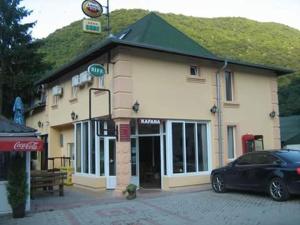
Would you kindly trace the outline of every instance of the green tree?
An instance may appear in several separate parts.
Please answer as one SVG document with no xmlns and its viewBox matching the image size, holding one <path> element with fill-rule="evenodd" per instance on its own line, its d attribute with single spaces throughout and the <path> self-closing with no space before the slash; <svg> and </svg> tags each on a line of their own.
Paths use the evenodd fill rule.
<svg viewBox="0 0 300 225">
<path fill-rule="evenodd" d="M 31 12 L 23 7 L 19 6 L 22 0 L 0 0 L 0 112 L 7 116 L 11 115 L 13 101 L 16 96 L 21 96 L 24 100 L 28 102 L 32 93 L 34 81 L 40 77 L 36 74 L 42 72 L 49 67 L 41 61 L 42 57 L 37 51 L 41 44 L 38 41 L 34 42 L 29 31 L 35 24 L 35 22 L 31 23 L 22 23 L 22 19 L 31 14 Z"/>
</svg>

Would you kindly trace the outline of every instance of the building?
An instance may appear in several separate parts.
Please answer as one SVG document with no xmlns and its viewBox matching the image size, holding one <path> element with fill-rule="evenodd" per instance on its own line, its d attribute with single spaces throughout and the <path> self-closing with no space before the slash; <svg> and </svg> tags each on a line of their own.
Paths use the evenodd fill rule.
<svg viewBox="0 0 300 225">
<path fill-rule="evenodd" d="M 280 118 L 280 126 L 282 146 L 289 149 L 293 149 L 300 150 L 300 116 L 294 115 L 295 116 L 281 117 Z"/>
<path fill-rule="evenodd" d="M 208 183 L 211 170 L 232 160 L 242 154 L 242 134 L 262 135 L 265 149 L 280 148 L 280 142 L 277 91 L 277 77 L 292 72 L 288 70 L 260 65 L 225 60 L 214 55 L 155 14 L 151 13 L 114 36 L 108 38 L 68 64 L 49 74 L 38 82 L 46 96 L 46 102 L 38 107 L 37 111 L 33 108 L 27 118 L 27 124 L 38 129 L 48 141 L 48 156 L 72 156 L 75 170 L 73 181 L 75 185 L 93 189 L 115 189 L 117 193 L 125 189 L 127 183 L 134 183 L 142 187 L 160 188 L 166 190 L 176 187 Z M 86 72 L 88 66 L 95 63 L 103 64 L 107 71 L 104 79 L 92 77 Z M 95 120 L 89 120 L 89 88 L 102 88 L 111 90 L 112 112 L 112 120 L 109 120 L 109 106 L 108 91 L 91 91 L 91 117 Z"/>
</svg>

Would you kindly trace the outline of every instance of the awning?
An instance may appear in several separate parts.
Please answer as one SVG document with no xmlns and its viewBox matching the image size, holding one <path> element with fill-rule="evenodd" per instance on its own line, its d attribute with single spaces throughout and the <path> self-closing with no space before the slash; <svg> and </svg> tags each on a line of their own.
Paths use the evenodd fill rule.
<svg viewBox="0 0 300 225">
<path fill-rule="evenodd" d="M 43 142 L 42 140 L 35 137 L 0 137 L 0 152 L 19 152 L 38 151 L 42 151 L 43 149 Z"/>
</svg>

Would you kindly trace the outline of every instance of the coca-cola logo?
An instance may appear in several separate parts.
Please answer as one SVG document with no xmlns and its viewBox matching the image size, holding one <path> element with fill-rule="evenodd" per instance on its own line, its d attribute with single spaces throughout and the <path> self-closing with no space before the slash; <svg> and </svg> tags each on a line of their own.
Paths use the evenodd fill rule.
<svg viewBox="0 0 300 225">
<path fill-rule="evenodd" d="M 37 150 L 38 148 L 38 142 L 33 141 L 31 142 L 23 142 L 19 141 L 15 143 L 14 146 L 14 150 Z"/>
</svg>

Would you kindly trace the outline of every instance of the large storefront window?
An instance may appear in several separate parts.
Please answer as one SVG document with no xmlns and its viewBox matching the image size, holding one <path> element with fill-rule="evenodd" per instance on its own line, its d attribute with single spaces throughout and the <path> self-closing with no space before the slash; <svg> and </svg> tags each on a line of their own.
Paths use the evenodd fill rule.
<svg viewBox="0 0 300 225">
<path fill-rule="evenodd" d="M 207 171 L 209 170 L 208 161 L 207 131 L 207 125 L 203 123 L 187 122 L 172 122 L 172 139 L 173 161 L 173 174 L 184 173 L 189 173 Z"/>
<path fill-rule="evenodd" d="M 85 122 L 80 122 L 75 125 L 75 141 L 76 171 L 77 173 L 81 173 L 94 175 L 105 176 L 105 141 L 103 136 L 99 137 L 97 135 L 97 128 L 99 129 L 98 132 L 103 135 L 109 133 L 110 127 L 106 123 L 102 122 L 96 126 L 97 122 L 93 121 L 89 121 Z"/>
<path fill-rule="evenodd" d="M 7 180 L 8 170 L 9 163 L 10 159 L 10 153 L 8 153 L 0 152 L 0 181 Z"/>
</svg>

